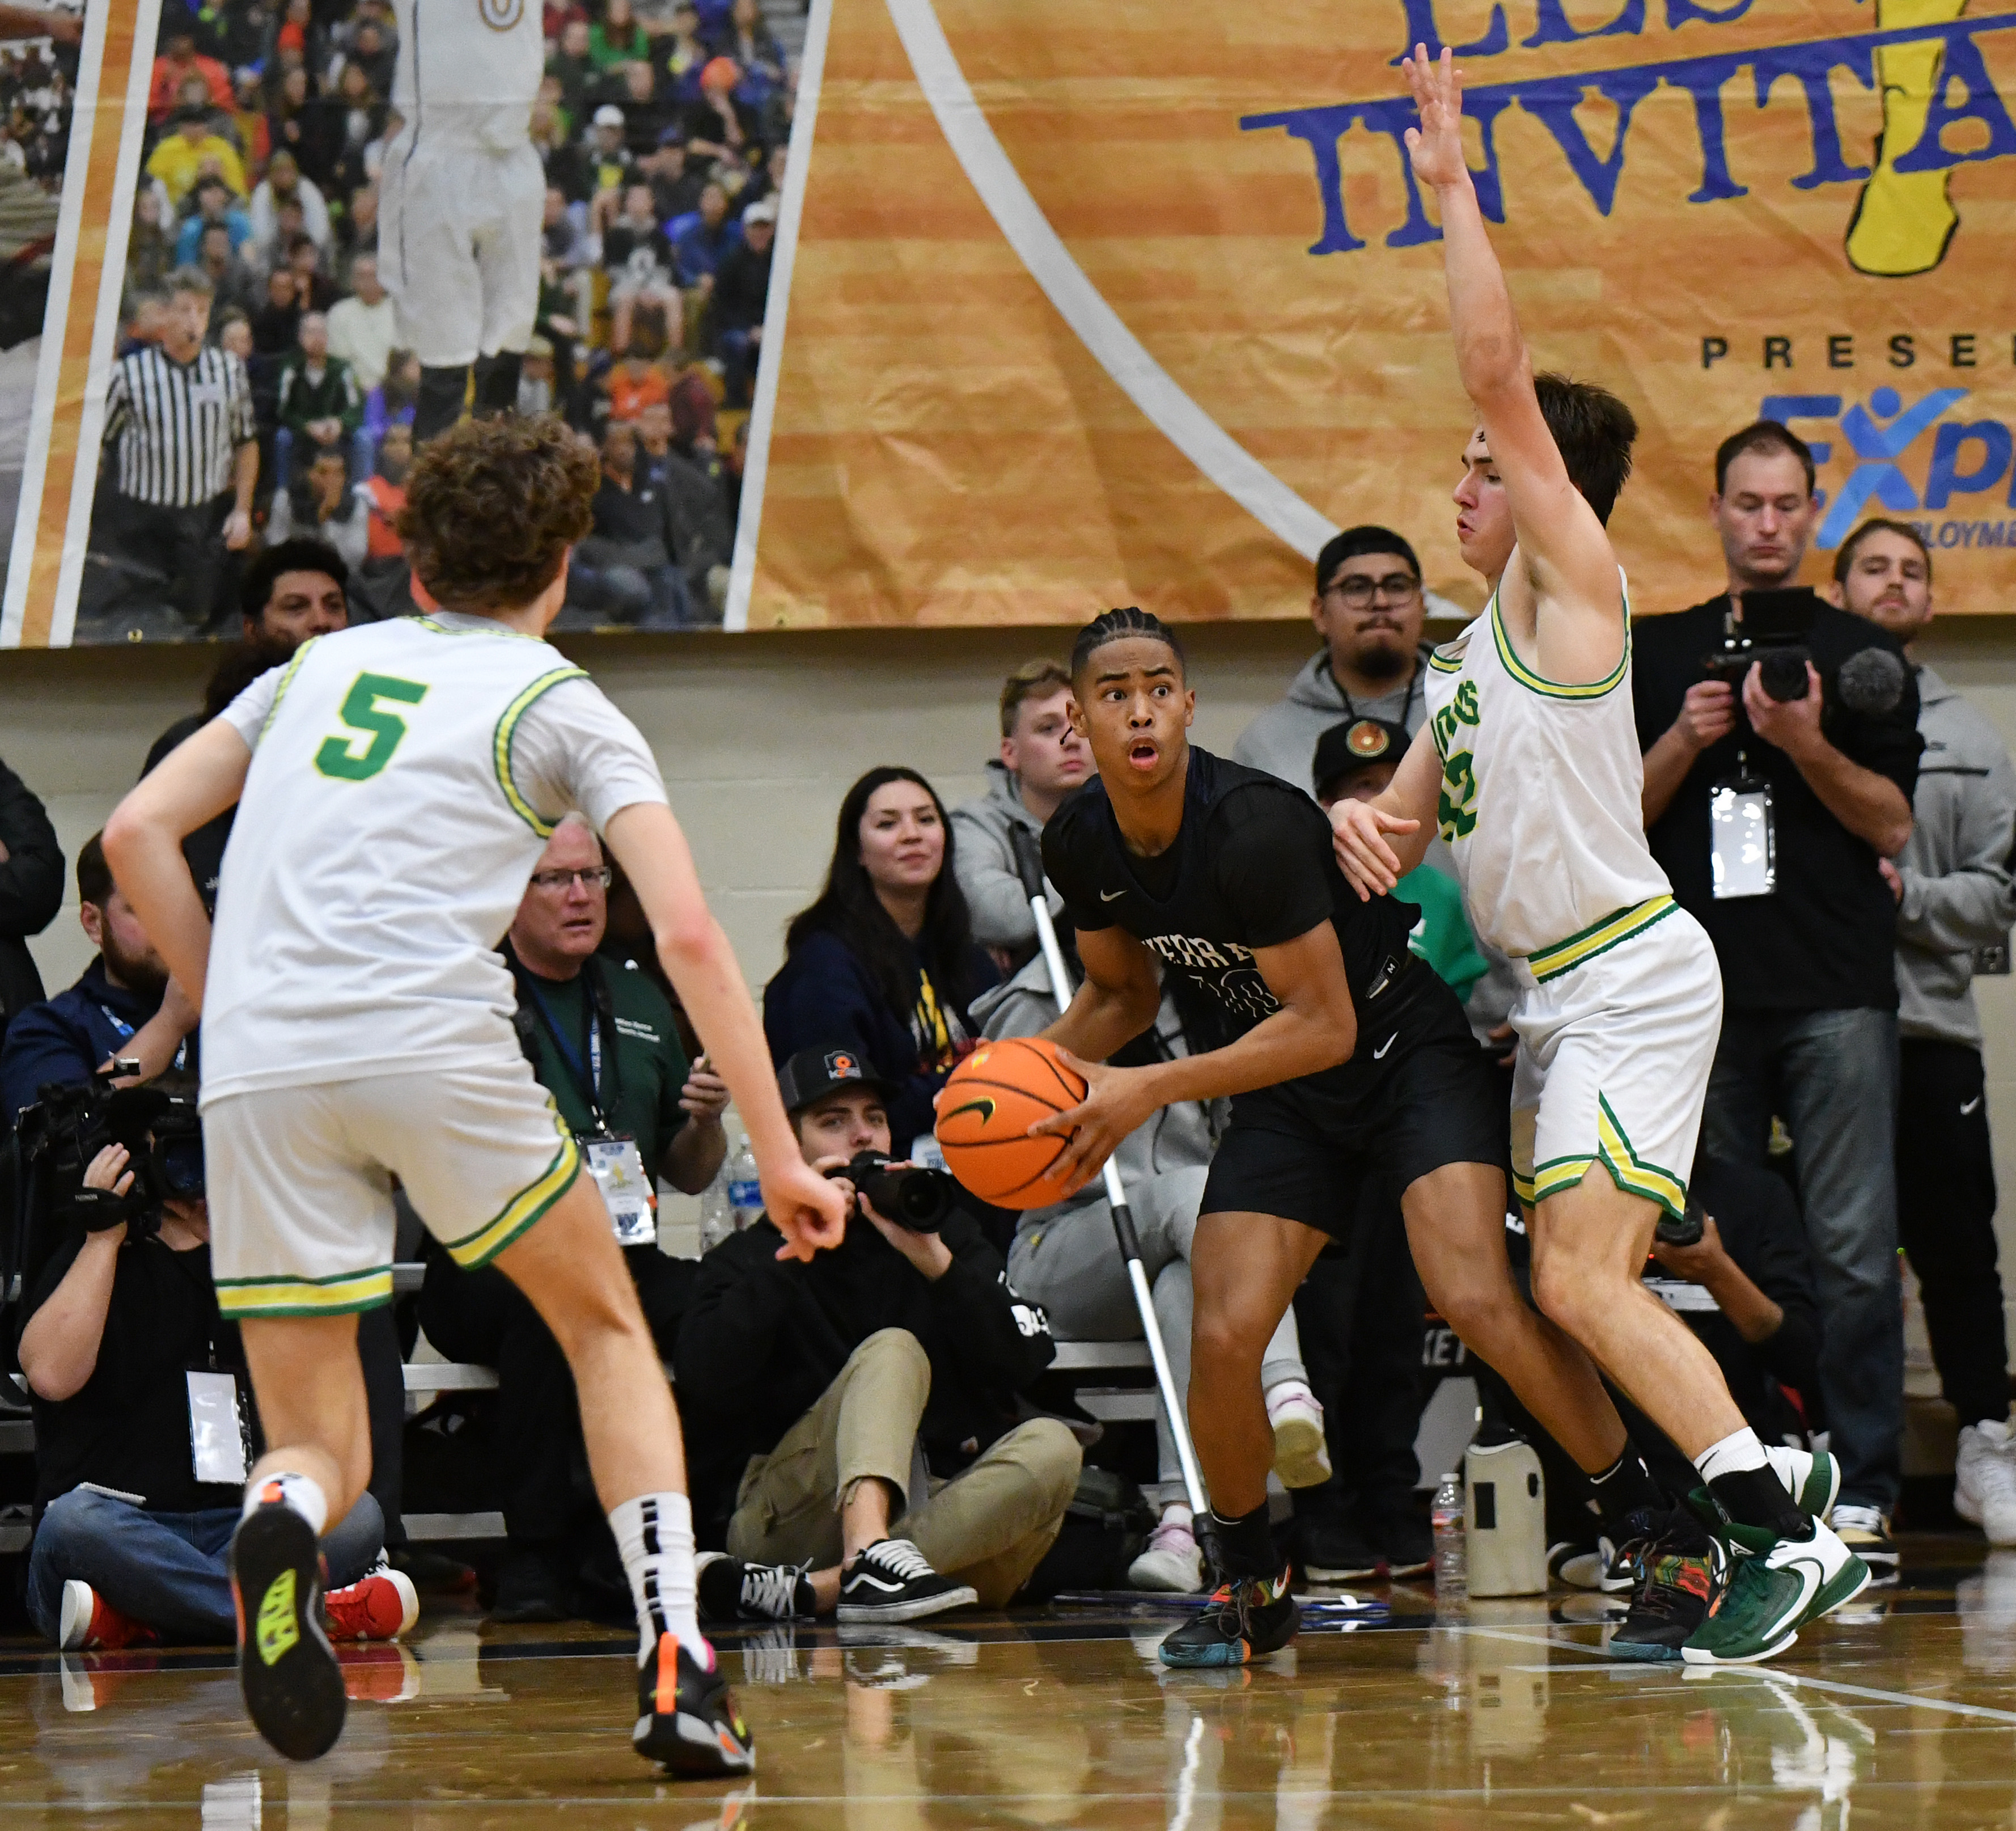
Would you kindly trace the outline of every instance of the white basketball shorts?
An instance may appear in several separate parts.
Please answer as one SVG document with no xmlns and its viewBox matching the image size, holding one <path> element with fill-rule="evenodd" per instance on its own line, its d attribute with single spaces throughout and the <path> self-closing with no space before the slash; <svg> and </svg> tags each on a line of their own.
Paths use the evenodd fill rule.
<svg viewBox="0 0 2016 1831">
<path fill-rule="evenodd" d="M 522 1056 L 479 1067 L 251 1090 L 218 1097 L 203 1109 L 213 1268 L 221 1310 L 234 1318 L 332 1314 L 373 1307 L 391 1300 L 395 1223 L 392 1188 L 396 1176 L 427 1228 L 466 1269 L 485 1264 L 531 1227 L 571 1185 L 581 1161 L 575 1141 Z"/>
<path fill-rule="evenodd" d="M 380 179 L 380 261 L 381 276 L 395 301 L 401 339 L 430 367 L 463 366 L 482 355 L 525 350 L 536 323 L 545 182 L 538 155 L 529 144 L 501 153 L 445 139 L 423 137 L 416 145 L 409 127 L 387 148 Z"/>
<path fill-rule="evenodd" d="M 1521 1043 L 1514 1074 L 1511 1121 L 1515 1187 L 1521 1202 L 1530 1206 L 1580 1182 L 1600 1162 L 1620 1190 L 1650 1198 L 1676 1218 L 1683 1213 L 1722 1016 L 1721 975 L 1711 942 L 1698 922 L 1666 896 L 1618 913 L 1553 947 L 1515 963 L 1523 993 L 1510 1017 Z"/>
</svg>

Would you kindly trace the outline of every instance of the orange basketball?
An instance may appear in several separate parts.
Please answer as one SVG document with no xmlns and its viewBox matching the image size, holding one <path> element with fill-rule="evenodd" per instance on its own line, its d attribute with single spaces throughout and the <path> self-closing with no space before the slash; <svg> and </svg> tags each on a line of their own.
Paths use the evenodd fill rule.
<svg viewBox="0 0 2016 1831">
<path fill-rule="evenodd" d="M 988 1203 L 1017 1210 L 1044 1206 L 1063 1199 L 1063 1191 L 1047 1173 L 1068 1143 L 1065 1136 L 1028 1136 L 1030 1126 L 1081 1104 L 1088 1090 L 1085 1080 L 1063 1062 L 1054 1044 L 1035 1039 L 1012 1039 L 981 1045 L 952 1075 L 938 1104 L 936 1134 L 949 1170 L 967 1190 Z"/>
</svg>

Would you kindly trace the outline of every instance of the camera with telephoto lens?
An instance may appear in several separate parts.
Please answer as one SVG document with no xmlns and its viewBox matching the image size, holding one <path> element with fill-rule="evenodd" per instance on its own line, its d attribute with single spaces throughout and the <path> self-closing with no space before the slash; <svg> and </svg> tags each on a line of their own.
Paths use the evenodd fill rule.
<svg viewBox="0 0 2016 1831">
<path fill-rule="evenodd" d="M 1720 648 L 1704 657 L 1703 668 L 1710 677 L 1730 683 L 1740 697 L 1744 679 L 1753 662 L 1760 669 L 1760 686 L 1766 695 L 1780 704 L 1802 699 L 1810 690 L 1807 669 L 1813 655 L 1809 641 L 1820 600 L 1809 589 L 1803 588 L 1744 593 L 1741 623 L 1732 621 Z"/>
<path fill-rule="evenodd" d="M 937 1233 L 952 1206 L 953 1179 L 944 1171 L 921 1167 L 890 1168 L 894 1160 L 885 1154 L 871 1151 L 859 1153 L 847 1164 L 826 1173 L 832 1178 L 844 1177 L 886 1219 L 911 1232 Z"/>
<path fill-rule="evenodd" d="M 36 1209 L 58 1224 L 95 1232 L 124 1223 L 129 1241 L 143 1239 L 158 1230 L 163 1204 L 169 1199 L 193 1200 L 203 1197 L 206 1186 L 202 1131 L 193 1077 L 168 1074 L 142 1086 L 117 1088 L 106 1074 L 85 1083 L 49 1083 L 39 1087 L 38 1101 L 20 1116 L 20 1154 L 34 1190 Z M 115 1143 L 127 1149 L 133 1183 L 124 1195 L 85 1186 L 85 1174 L 101 1150 Z"/>
</svg>

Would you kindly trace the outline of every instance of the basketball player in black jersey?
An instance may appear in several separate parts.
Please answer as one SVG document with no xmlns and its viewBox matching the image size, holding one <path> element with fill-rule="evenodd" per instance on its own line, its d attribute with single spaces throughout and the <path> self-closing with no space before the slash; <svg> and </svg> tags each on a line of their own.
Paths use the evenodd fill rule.
<svg viewBox="0 0 2016 1831">
<path fill-rule="evenodd" d="M 1086 979 L 1049 1037 L 1079 1058 L 1091 1086 L 1084 1105 L 1035 1129 L 1072 1134 L 1059 1170 L 1075 1187 L 1089 1182 L 1120 1141 L 1165 1103 L 1232 1096 L 1232 1121 L 1214 1156 L 1192 1251 L 1195 1304 L 1189 1415 L 1211 1501 L 1222 1581 L 1209 1608 L 1165 1639 L 1161 1658 L 1171 1667 L 1238 1665 L 1280 1649 L 1296 1629 L 1289 1573 L 1269 1530 L 1265 1486 L 1272 1446 L 1259 1375 L 1264 1346 L 1328 1234 L 1345 1231 L 1366 1177 L 1386 1176 L 1409 1214 L 1460 1209 L 1503 1238 L 1506 1115 L 1453 994 L 1408 951 L 1416 909 L 1384 896 L 1361 903 L 1335 866 L 1327 820 L 1309 798 L 1276 778 L 1190 747 L 1193 702 L 1175 636 L 1152 616 L 1131 608 L 1106 613 L 1079 634 L 1073 654 L 1074 723 L 1089 737 L 1100 776 L 1067 799 L 1044 831 L 1045 867 L 1075 922 Z M 1179 1061 L 1126 1070 L 1095 1066 L 1153 1022 L 1160 1001 L 1157 961 L 1192 1028 L 1219 1045 Z"/>
</svg>

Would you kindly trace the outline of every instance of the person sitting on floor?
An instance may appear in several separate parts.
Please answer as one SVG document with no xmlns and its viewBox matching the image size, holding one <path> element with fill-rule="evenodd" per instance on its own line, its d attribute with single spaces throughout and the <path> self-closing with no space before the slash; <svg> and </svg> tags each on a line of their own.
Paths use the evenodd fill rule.
<svg viewBox="0 0 2016 1831">
<path fill-rule="evenodd" d="M 1068 1429 L 1052 1418 L 1015 1424 L 1013 1395 L 1048 1368 L 1055 1351 L 1046 1316 L 1013 1291 L 1001 1258 L 970 1218 L 952 1209 L 937 1232 L 912 1231 L 860 1198 L 840 1246 L 806 1263 L 777 1257 L 782 1235 L 765 1220 L 724 1241 L 706 1256 L 675 1358 L 699 1542 L 727 1548 L 700 1559 L 698 1600 L 704 1620 L 788 1619 L 837 1611 L 843 1623 L 910 1621 L 963 1606 L 1003 1607 L 1021 1590 L 1057 1537 L 1078 1480 L 1081 1450 Z M 863 1152 L 890 1153 L 889 1084 L 866 1073 L 858 1051 L 839 1045 L 802 1049 L 783 1065 L 779 1085 L 808 1165 L 830 1175 Z"/>
</svg>

